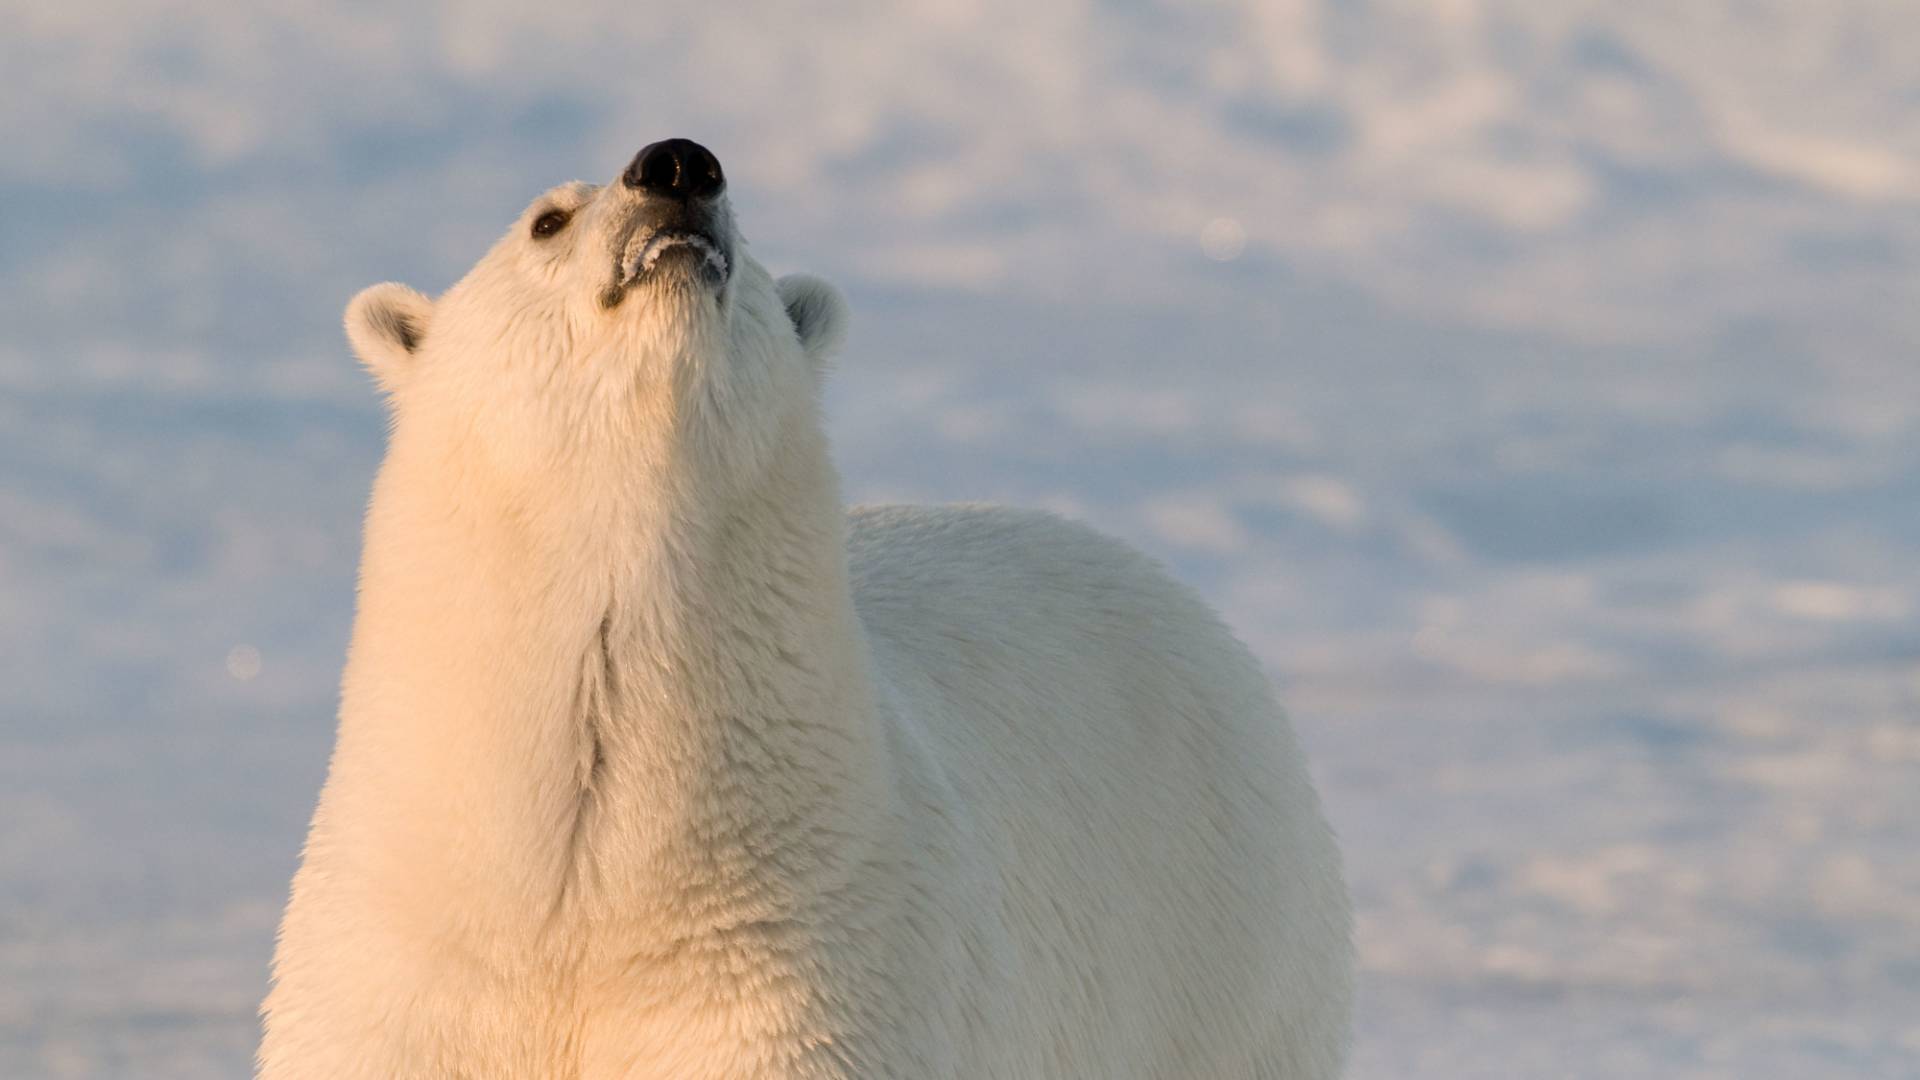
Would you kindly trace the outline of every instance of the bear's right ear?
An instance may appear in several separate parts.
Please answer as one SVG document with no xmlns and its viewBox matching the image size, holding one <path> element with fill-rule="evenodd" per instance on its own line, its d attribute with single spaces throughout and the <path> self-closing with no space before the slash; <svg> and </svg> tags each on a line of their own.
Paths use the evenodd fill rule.
<svg viewBox="0 0 1920 1080">
<path fill-rule="evenodd" d="M 344 322 L 347 336 L 355 353 L 384 389 L 392 393 L 409 373 L 416 354 L 428 330 L 432 314 L 432 301 L 410 287 L 390 282 L 368 287 L 356 295 L 347 306 Z"/>
</svg>

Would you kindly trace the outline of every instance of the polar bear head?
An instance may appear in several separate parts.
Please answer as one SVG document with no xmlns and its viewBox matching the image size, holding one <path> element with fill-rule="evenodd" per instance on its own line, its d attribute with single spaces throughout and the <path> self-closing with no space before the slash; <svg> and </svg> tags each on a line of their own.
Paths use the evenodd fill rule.
<svg viewBox="0 0 1920 1080">
<path fill-rule="evenodd" d="M 345 318 L 348 339 L 388 396 L 394 419 L 388 462 L 407 454 L 434 459 L 431 467 L 460 474 L 443 482 L 498 485 L 504 494 L 528 497 L 559 484 L 599 501 L 606 493 L 576 490 L 591 482 L 680 486 L 695 469 L 709 482 L 747 482 L 816 416 L 819 371 L 845 335 L 846 310 L 838 291 L 821 280 L 800 274 L 775 280 L 747 254 L 729 203 L 718 158 L 696 142 L 674 139 L 647 145 L 612 182 L 564 184 L 535 199 L 471 271 L 437 300 L 393 282 L 372 286 L 351 300 Z"/>
</svg>

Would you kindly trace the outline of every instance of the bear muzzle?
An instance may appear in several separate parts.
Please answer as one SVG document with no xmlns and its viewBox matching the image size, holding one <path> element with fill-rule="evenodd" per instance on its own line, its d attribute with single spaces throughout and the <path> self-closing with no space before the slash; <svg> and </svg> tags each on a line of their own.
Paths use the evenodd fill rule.
<svg viewBox="0 0 1920 1080">
<path fill-rule="evenodd" d="M 643 148 L 620 176 L 620 187 L 634 197 L 626 226 L 616 231 L 614 245 L 614 282 L 601 294 L 602 307 L 616 307 L 629 289 L 655 277 L 686 275 L 717 291 L 726 285 L 732 270 L 731 227 L 725 204 L 725 178 L 716 157 L 707 149 L 688 139 L 667 139 Z"/>
</svg>

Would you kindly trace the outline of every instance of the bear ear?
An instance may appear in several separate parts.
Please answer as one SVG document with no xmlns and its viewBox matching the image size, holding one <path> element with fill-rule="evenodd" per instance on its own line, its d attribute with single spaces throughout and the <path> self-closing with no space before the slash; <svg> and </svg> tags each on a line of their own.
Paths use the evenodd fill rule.
<svg viewBox="0 0 1920 1080">
<path fill-rule="evenodd" d="M 407 286 L 389 282 L 365 288 L 350 301 L 345 314 L 346 333 L 353 350 L 383 388 L 391 392 L 406 378 L 428 330 L 432 314 L 432 300 Z"/>
<path fill-rule="evenodd" d="M 820 278 L 805 274 L 794 274 L 780 278 L 776 284 L 777 290 L 804 349 L 816 368 L 823 367 L 826 361 L 839 350 L 846 337 L 849 314 L 846 302 L 837 288 Z"/>
</svg>

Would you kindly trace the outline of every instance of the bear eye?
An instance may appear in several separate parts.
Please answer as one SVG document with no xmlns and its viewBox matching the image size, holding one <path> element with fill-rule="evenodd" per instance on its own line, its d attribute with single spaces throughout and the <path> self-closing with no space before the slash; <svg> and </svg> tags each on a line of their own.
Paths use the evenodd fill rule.
<svg viewBox="0 0 1920 1080">
<path fill-rule="evenodd" d="M 570 216 L 567 212 L 560 210 L 552 210 L 542 215 L 533 222 L 530 233 L 536 238 L 548 238 L 559 232 L 570 221 Z"/>
</svg>

